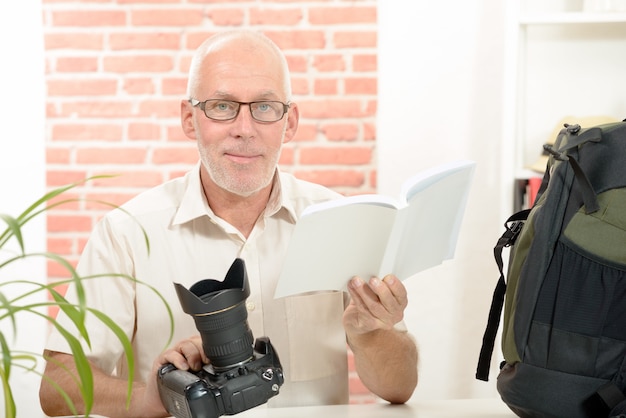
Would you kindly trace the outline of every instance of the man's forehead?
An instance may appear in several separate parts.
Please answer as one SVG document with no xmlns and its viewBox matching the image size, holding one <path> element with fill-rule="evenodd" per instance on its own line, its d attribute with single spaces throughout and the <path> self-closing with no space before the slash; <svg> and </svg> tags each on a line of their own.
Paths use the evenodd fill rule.
<svg viewBox="0 0 626 418">
<path fill-rule="evenodd" d="M 278 99 L 284 97 L 284 81 L 282 78 L 282 73 L 273 67 L 265 69 L 256 67 L 251 62 L 248 66 L 242 65 L 229 65 L 222 61 L 213 65 L 204 66 L 200 72 L 200 88 L 205 95 L 207 94 L 228 99 L 247 100 Z M 247 98 L 242 97 L 244 94 Z"/>
</svg>

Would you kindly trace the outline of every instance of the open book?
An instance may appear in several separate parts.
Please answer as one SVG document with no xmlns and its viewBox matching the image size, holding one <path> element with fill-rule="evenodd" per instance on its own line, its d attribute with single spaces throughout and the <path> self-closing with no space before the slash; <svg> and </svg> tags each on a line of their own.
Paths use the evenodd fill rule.
<svg viewBox="0 0 626 418">
<path fill-rule="evenodd" d="M 406 180 L 401 189 L 401 201 L 387 196 L 370 194 L 345 197 L 309 206 L 303 212 L 295 227 L 275 293 L 276 298 L 312 291 L 331 290 L 346 290 L 348 281 L 354 276 L 359 276 L 366 280 L 373 276 L 383 277 L 391 272 L 402 280 L 453 257 L 476 163 L 472 161 L 455 161 L 421 172 Z"/>
</svg>

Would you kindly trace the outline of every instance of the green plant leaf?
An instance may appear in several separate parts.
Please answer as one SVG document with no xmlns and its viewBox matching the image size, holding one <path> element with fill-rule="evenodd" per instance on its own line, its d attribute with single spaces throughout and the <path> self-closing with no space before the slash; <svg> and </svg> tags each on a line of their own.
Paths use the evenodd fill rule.
<svg viewBox="0 0 626 418">
<path fill-rule="evenodd" d="M 17 332 L 17 326 L 11 301 L 8 300 L 4 294 L 4 293 L 0 292 L 0 308 L 7 311 L 7 314 L 0 316 L 0 321 L 4 316 L 9 316 L 11 320 L 12 329 L 14 336 Z M 2 284 L 0 282 L 0 287 Z M 3 339 L 5 337 L 2 335 Z"/>
<path fill-rule="evenodd" d="M 2 367 L 3 373 L 7 379 L 11 376 L 10 375 L 12 360 L 12 352 L 9 346 L 3 333 L 0 333 L 0 346 L 2 349 Z"/>
<path fill-rule="evenodd" d="M 121 328 L 105 314 L 97 310 L 89 309 L 89 311 L 97 317 L 113 331 L 122 345 L 125 353 L 128 367 L 128 377 L 127 381 L 128 385 L 127 390 L 127 398 L 126 407 L 129 408 L 130 406 L 132 392 L 134 379 L 134 372 L 135 368 L 134 363 L 133 348 L 130 340 Z"/>
<path fill-rule="evenodd" d="M 61 294 L 52 288 L 49 290 L 56 304 L 62 312 L 64 312 L 76 327 L 79 333 L 89 347 L 91 347 L 91 344 L 88 332 L 85 326 L 85 306 L 77 306 L 68 302 Z"/>
<path fill-rule="evenodd" d="M 52 199 L 80 185 L 96 179 L 109 178 L 116 177 L 116 175 L 95 175 L 67 185 L 56 188 L 46 193 L 23 211 L 15 220 L 18 226 L 17 230 L 14 225 L 12 226 L 5 220 L 9 226 L 0 236 L 0 247 L 1 249 L 12 236 L 20 237 L 17 241 L 21 241 L 21 232 L 18 230 L 31 219 L 54 207 L 68 203 L 83 200 L 81 199 L 68 199 L 53 203 L 46 207 L 46 203 Z M 0 214 L 4 218 L 6 217 L 11 218 L 9 215 Z M 24 251 L 23 242 L 21 243 L 22 252 Z"/>
<path fill-rule="evenodd" d="M 45 203 L 59 195 L 66 192 L 71 189 L 90 180 L 102 177 L 111 177 L 109 176 L 95 176 L 64 186 L 58 187 L 51 191 L 44 194 L 43 196 L 33 203 L 16 218 L 13 218 L 8 215 L 0 214 L 9 227 L 0 235 L 0 248 L 2 248 L 8 239 L 12 236 L 21 236 L 20 228 L 31 219 L 46 210 Z M 16 223 L 12 222 L 11 220 L 7 221 L 7 218 L 14 219 Z M 22 243 L 22 252 L 23 250 L 23 241 Z M 43 209 L 39 207 L 44 206 Z"/>
<path fill-rule="evenodd" d="M 10 386 L 9 377 L 6 373 L 4 368 L 0 368 L 0 379 L 2 383 L 3 389 L 3 393 L 5 408 L 5 417 L 12 418 L 16 416 L 16 407 L 12 391 Z"/>
<path fill-rule="evenodd" d="M 7 228 L 0 237 L 0 247 L 2 249 L 5 235 L 8 238 L 12 236 L 15 236 L 19 246 L 22 254 L 25 252 L 23 239 L 21 231 L 21 226 L 17 219 L 5 214 L 0 214 L 0 218 L 7 224 Z"/>
<path fill-rule="evenodd" d="M 62 326 L 53 318 L 35 311 L 30 311 L 36 314 L 42 316 L 54 326 L 64 338 L 68 344 L 72 353 L 74 362 L 78 376 L 78 386 L 84 402 L 85 410 L 85 415 L 89 414 L 93 405 L 94 388 L 93 375 L 90 364 L 81 344 L 75 336 Z"/>
</svg>

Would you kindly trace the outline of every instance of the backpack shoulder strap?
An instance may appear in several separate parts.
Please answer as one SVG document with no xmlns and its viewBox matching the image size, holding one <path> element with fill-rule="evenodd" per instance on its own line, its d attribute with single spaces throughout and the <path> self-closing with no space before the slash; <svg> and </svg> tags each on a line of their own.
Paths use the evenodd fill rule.
<svg viewBox="0 0 626 418">
<path fill-rule="evenodd" d="M 501 316 L 506 290 L 506 280 L 505 282 L 502 254 L 503 248 L 508 247 L 514 244 L 530 212 L 530 208 L 515 213 L 505 221 L 505 232 L 498 240 L 494 250 L 494 257 L 499 268 L 500 276 L 493 295 L 486 328 L 479 357 L 476 374 L 476 379 L 486 381 L 488 381 L 491 360 Z"/>
</svg>

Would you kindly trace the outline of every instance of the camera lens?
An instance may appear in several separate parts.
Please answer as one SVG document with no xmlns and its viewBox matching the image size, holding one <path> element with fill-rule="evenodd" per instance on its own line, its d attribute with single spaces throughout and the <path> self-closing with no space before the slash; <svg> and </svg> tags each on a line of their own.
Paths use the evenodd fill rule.
<svg viewBox="0 0 626 418">
<path fill-rule="evenodd" d="M 247 313 L 245 302 L 250 293 L 244 261 L 236 258 L 223 281 L 208 279 L 197 282 L 188 290 L 178 283 L 174 284 L 182 307 L 185 312 L 193 316 L 197 328 L 202 338 L 204 352 L 210 360 L 213 367 L 216 371 L 225 370 L 254 359 L 253 336 L 247 321 Z"/>
<path fill-rule="evenodd" d="M 225 310 L 194 316 L 196 326 L 202 337 L 204 351 L 216 370 L 231 368 L 236 365 L 248 361 L 253 358 L 253 336 L 247 322 L 247 312 L 244 301 Z"/>
</svg>

